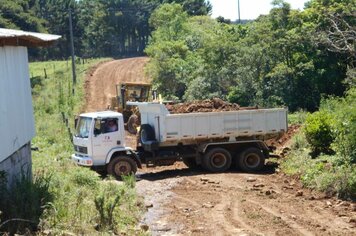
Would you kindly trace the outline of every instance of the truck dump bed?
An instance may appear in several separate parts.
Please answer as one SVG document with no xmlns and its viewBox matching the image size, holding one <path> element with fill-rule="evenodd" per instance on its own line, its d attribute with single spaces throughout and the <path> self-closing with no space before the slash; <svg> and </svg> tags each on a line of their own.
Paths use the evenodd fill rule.
<svg viewBox="0 0 356 236">
<path fill-rule="evenodd" d="M 162 143 L 166 142 L 173 143 L 205 139 L 231 138 L 248 137 L 256 136 L 260 139 L 269 138 L 279 135 L 287 130 L 287 108 L 245 110 L 197 113 L 170 114 L 164 104 L 154 103 L 131 103 L 138 106 L 141 114 L 141 124 L 149 124 L 155 129 L 155 136 L 158 142 Z"/>
</svg>

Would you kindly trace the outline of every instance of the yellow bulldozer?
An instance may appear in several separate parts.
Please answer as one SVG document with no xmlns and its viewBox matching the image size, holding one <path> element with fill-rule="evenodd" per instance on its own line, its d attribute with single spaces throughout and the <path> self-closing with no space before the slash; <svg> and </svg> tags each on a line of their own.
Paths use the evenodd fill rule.
<svg viewBox="0 0 356 236">
<path fill-rule="evenodd" d="M 151 101 L 153 96 L 155 96 L 155 91 L 151 91 L 151 87 L 152 87 L 150 83 L 123 82 L 116 85 L 116 96 L 112 98 L 111 103 L 111 109 L 115 110 L 123 114 L 125 126 L 129 133 L 133 134 L 137 134 L 137 128 L 140 123 L 140 116 L 138 110 L 136 106 L 132 106 L 125 104 L 129 101 L 140 102 L 146 102 Z"/>
</svg>

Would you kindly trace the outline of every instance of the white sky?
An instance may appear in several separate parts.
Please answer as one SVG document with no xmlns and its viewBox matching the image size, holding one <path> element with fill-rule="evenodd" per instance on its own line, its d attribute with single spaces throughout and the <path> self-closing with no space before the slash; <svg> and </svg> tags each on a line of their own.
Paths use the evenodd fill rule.
<svg viewBox="0 0 356 236">
<path fill-rule="evenodd" d="M 272 6 L 271 4 L 272 0 L 240 0 L 240 9 L 241 19 L 253 19 L 257 18 L 260 14 L 268 14 Z M 238 19 L 238 0 L 209 0 L 213 7 L 212 12 L 212 17 L 215 18 L 219 16 L 222 16 L 227 19 L 234 20 Z M 303 9 L 305 1 L 306 3 L 309 0 L 284 0 L 289 3 L 293 9 Z"/>
</svg>

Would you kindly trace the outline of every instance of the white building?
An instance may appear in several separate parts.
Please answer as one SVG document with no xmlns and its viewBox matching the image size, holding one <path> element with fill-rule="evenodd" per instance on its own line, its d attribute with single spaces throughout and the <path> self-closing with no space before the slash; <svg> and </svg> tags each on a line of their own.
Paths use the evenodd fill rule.
<svg viewBox="0 0 356 236">
<path fill-rule="evenodd" d="M 30 143 L 35 134 L 34 120 L 31 93 L 28 59 L 27 47 L 47 46 L 55 42 L 61 36 L 20 31 L 0 28 L 0 172 L 0 176 L 5 172 L 9 184 L 22 173 L 31 176 L 32 165 L 31 162 L 31 148 Z"/>
</svg>

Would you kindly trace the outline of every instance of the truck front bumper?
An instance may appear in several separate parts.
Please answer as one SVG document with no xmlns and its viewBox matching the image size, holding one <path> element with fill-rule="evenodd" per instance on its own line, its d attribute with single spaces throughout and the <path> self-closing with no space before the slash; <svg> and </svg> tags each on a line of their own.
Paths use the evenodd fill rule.
<svg viewBox="0 0 356 236">
<path fill-rule="evenodd" d="M 78 154 L 72 154 L 71 157 L 72 161 L 79 165 L 84 166 L 93 166 L 93 161 L 90 157 L 86 156 L 76 155 Z"/>
</svg>

